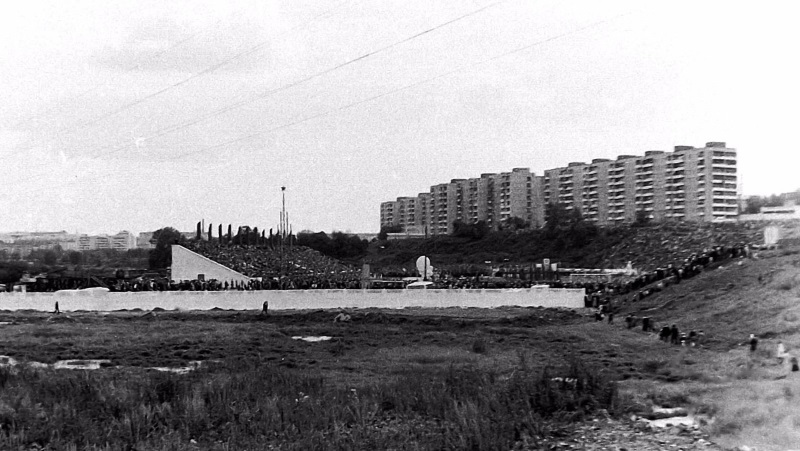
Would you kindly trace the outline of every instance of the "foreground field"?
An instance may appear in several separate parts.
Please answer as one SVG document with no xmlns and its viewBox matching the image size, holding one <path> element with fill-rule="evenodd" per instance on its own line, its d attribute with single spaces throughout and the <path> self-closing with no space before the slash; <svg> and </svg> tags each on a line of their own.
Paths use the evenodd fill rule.
<svg viewBox="0 0 800 451">
<path fill-rule="evenodd" d="M 633 303 L 628 295 L 615 299 L 622 315 L 650 316 L 658 325 L 676 323 L 684 330 L 705 329 L 706 339 L 701 347 L 669 346 L 641 328 L 627 329 L 619 318 L 615 323 L 595 322 L 590 312 L 535 308 L 350 310 L 350 322 L 333 322 L 339 311 L 274 312 L 267 317 L 256 311 L 130 311 L 52 315 L 33 312 L 0 312 L 0 353 L 20 363 L 0 369 L 0 449 L 619 449 L 732 449 L 744 444 L 762 451 L 796 449 L 800 443 L 800 416 L 793 407 L 800 392 L 800 377 L 775 359 L 774 346 L 781 339 L 792 353 L 799 347 L 796 299 L 800 295 L 799 254 L 782 251 L 718 268 Z M 682 408 L 701 428 L 650 429 L 636 417 L 656 418 L 660 408 Z M 56 370 L 45 365 L 72 359 L 102 359 L 106 361 L 97 371 Z M 750 332 L 761 339 L 757 352 L 750 352 L 744 342 Z M 181 374 L 151 368 L 196 368 Z M 331 340 L 310 342 L 294 338 L 325 336 Z"/>
<path fill-rule="evenodd" d="M 351 322 L 335 323 L 336 311 L 323 311 L 261 315 L 257 312 L 136 312 L 92 313 L 52 316 L 35 313 L 0 314 L 0 350 L 21 364 L 0 371 L 0 448 L 27 448 L 46 445 L 54 449 L 236 449 L 462 449 L 537 449 L 555 429 L 597 413 L 599 408 L 616 415 L 625 409 L 612 380 L 648 377 L 642 355 L 673 351 L 634 332 L 590 321 L 586 315 L 564 310 L 510 308 L 382 311 L 350 311 Z M 51 363 L 69 359 L 105 359 L 110 361 L 97 371 L 76 371 L 33 368 L 23 362 Z M 149 367 L 184 367 L 192 361 L 202 361 L 200 368 L 185 375 L 153 370 Z M 291 338 L 301 336 L 331 336 L 330 341 L 308 342 Z"/>
</svg>

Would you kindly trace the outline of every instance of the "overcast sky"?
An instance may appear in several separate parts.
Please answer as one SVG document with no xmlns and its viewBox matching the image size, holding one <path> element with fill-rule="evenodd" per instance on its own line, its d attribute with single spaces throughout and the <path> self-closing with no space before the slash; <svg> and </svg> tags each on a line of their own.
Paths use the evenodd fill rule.
<svg viewBox="0 0 800 451">
<path fill-rule="evenodd" d="M 573 162 L 721 141 L 738 150 L 740 189 L 744 195 L 778 193 L 800 189 L 795 131 L 800 94 L 798 7 L 795 2 L 605 1 L 377 1 L 373 0 L 211 1 L 23 1 L 0 2 L 0 230 L 62 230 L 85 233 L 141 232 L 169 226 L 192 231 L 197 221 L 276 228 L 284 185 L 292 230 L 377 232 L 380 202 L 428 191 L 433 184 L 526 166 L 536 173 Z"/>
</svg>

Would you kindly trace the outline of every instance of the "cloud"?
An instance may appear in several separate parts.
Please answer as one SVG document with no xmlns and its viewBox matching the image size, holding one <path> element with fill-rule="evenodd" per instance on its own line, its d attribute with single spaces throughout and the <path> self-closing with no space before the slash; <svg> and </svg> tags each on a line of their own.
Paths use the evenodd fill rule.
<svg viewBox="0 0 800 451">
<path fill-rule="evenodd" d="M 121 39 L 103 48 L 92 58 L 99 66 L 119 71 L 179 72 L 198 72 L 229 60 L 220 70 L 229 71 L 251 70 L 262 67 L 269 58 L 269 40 L 271 36 L 267 21 L 259 20 L 259 16 L 249 8 L 243 8 L 212 21 L 201 17 L 189 21 L 185 14 L 168 14 L 163 11 L 153 12 L 137 20 L 128 22 Z M 248 54 L 254 47 L 258 50 Z M 238 58 L 233 58 L 244 53 L 248 53 Z"/>
</svg>

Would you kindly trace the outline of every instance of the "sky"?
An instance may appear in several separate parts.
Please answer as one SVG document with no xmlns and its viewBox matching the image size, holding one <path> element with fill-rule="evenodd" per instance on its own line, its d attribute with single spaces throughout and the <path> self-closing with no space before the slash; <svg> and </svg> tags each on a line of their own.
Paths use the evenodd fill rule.
<svg viewBox="0 0 800 451">
<path fill-rule="evenodd" d="M 798 3 L 787 1 L 566 1 L 418 0 L 164 1 L 159 0 L 73 1 L 9 1 L 0 3 L 0 211 L 0 231 L 63 231 L 85 233 L 143 232 L 169 226 L 188 231 L 198 222 L 278 228 L 283 185 L 292 230 L 378 232 L 380 202 L 427 192 L 431 185 L 525 166 L 536 174 L 575 161 L 584 161 L 720 141 L 737 150 L 741 195 L 766 195 L 800 189 L 795 131 L 800 94 Z"/>
</svg>

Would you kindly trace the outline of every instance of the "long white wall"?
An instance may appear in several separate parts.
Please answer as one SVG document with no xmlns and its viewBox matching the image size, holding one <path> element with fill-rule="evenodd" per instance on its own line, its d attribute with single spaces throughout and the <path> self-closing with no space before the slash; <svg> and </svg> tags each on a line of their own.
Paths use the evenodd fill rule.
<svg viewBox="0 0 800 451">
<path fill-rule="evenodd" d="M 51 293 L 0 293 L 0 310 L 20 310 L 53 311 L 55 302 L 59 302 L 60 311 L 109 311 L 125 309 L 137 309 L 150 310 L 156 308 L 190 310 L 207 310 L 215 308 L 242 310 L 259 309 L 266 300 L 272 310 L 328 309 L 345 308 L 382 308 L 399 309 L 409 307 L 471 307 L 488 308 L 504 306 L 580 308 L 584 306 L 584 289 L 571 289 L 532 288 L 525 289 L 439 290 L 286 290 L 198 292 L 183 291 L 167 292 L 124 292 L 70 291 Z"/>
</svg>

